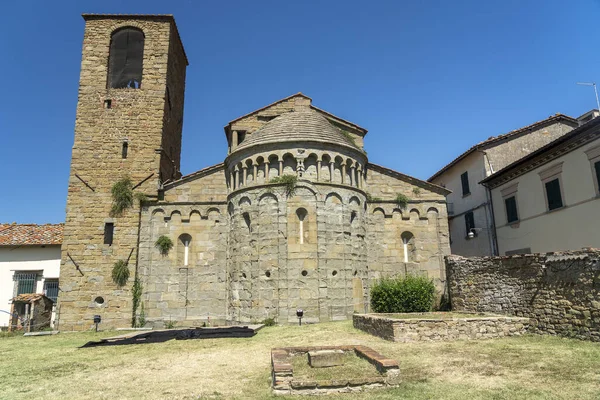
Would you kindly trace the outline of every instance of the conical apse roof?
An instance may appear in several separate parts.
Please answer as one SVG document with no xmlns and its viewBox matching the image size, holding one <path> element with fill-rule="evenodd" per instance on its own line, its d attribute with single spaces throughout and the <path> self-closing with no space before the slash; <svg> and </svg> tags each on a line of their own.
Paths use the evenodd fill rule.
<svg viewBox="0 0 600 400">
<path fill-rule="evenodd" d="M 346 138 L 342 132 L 331 124 L 326 118 L 315 111 L 311 110 L 303 110 L 285 113 L 275 118 L 258 130 L 251 134 L 237 147 L 236 151 L 258 145 L 270 143 L 293 142 L 312 141 L 336 144 L 357 148 L 350 140 Z"/>
</svg>

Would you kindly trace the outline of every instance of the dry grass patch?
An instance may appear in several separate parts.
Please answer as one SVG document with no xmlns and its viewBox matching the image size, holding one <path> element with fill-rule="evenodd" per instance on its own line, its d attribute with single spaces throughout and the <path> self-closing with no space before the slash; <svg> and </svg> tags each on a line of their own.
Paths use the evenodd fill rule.
<svg viewBox="0 0 600 400">
<path fill-rule="evenodd" d="M 375 367 L 366 360 L 357 356 L 354 351 L 348 351 L 343 356 L 343 365 L 330 367 L 316 368 L 311 367 L 308 362 L 308 354 L 297 355 L 292 357 L 292 360 L 294 380 L 313 381 L 319 381 L 340 379 L 344 377 L 349 378 L 366 378 L 379 377 L 383 376 Z"/>
<path fill-rule="evenodd" d="M 270 349 L 276 347 L 343 345 L 365 345 L 386 356 L 399 361 L 403 381 L 400 387 L 369 392 L 369 399 L 596 399 L 600 398 L 600 345 L 592 343 L 553 337 L 531 336 L 477 341 L 398 343 L 388 342 L 352 328 L 352 321 L 312 325 L 263 328 L 255 337 L 246 339 L 215 339 L 172 341 L 161 343 L 78 349 L 87 341 L 114 336 L 115 332 L 65 334 L 40 337 L 0 337 L 0 399 L 205 399 L 256 399 L 273 398 L 270 388 Z M 334 398 L 353 399 L 365 398 L 365 393 L 330 396 Z"/>
</svg>

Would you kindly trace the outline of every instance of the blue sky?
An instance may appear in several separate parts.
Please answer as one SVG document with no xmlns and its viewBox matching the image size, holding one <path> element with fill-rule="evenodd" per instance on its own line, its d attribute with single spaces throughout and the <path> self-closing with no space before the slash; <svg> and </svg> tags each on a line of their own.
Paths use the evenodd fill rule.
<svg viewBox="0 0 600 400">
<path fill-rule="evenodd" d="M 4 95 L 0 97 L 0 165 L 3 177 L 0 192 L 0 222 L 38 223 L 63 222 L 74 124 L 84 23 L 80 13 L 174 13 L 190 63 L 187 73 L 182 162 L 184 175 L 222 161 L 227 153 L 223 127 L 228 121 L 293 93 L 302 92 L 313 98 L 314 105 L 368 129 L 366 145 L 370 161 L 424 180 L 474 143 L 562 112 L 575 117 L 595 107 L 593 88 L 577 86 L 575 82 L 600 80 L 599 24 L 600 4 L 599 0 L 555 1 L 341 1 L 192 1 L 118 0 L 88 1 L 6 0 L 0 6 L 2 13 L 0 48 Z"/>
</svg>

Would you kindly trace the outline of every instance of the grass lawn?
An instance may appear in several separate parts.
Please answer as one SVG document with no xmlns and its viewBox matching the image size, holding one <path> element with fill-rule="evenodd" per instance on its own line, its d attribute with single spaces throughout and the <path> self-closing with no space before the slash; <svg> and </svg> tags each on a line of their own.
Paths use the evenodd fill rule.
<svg viewBox="0 0 600 400">
<path fill-rule="evenodd" d="M 399 388 L 372 391 L 367 394 L 346 394 L 327 397 L 346 399 L 566 399 L 600 399 L 600 345 L 576 340 L 542 336 L 517 337 L 484 341 L 468 341 L 424 343 L 392 343 L 353 329 L 351 321 L 312 325 L 263 328 L 255 337 L 247 339 L 220 339 L 172 341 L 163 343 L 77 349 L 85 342 L 103 337 L 114 336 L 114 332 L 90 333 L 63 333 L 54 336 L 32 337 L 0 337 L 0 399 L 177 399 L 274 398 L 270 391 L 270 348 L 285 346 L 362 344 L 399 361 L 403 382 Z"/>
</svg>

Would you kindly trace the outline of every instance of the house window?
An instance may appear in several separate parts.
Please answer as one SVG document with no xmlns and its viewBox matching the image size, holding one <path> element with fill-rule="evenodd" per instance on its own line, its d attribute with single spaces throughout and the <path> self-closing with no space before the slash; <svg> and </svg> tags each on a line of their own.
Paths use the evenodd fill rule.
<svg viewBox="0 0 600 400">
<path fill-rule="evenodd" d="M 105 223 L 104 230 L 104 244 L 107 245 L 111 246 L 113 243 L 114 227 L 114 223 Z"/>
<path fill-rule="evenodd" d="M 468 176 L 468 172 L 464 172 L 461 176 L 462 192 L 463 196 L 469 195 L 470 193 L 469 183 Z"/>
<path fill-rule="evenodd" d="M 56 303 L 57 301 L 59 289 L 58 283 L 59 283 L 58 279 L 45 279 L 44 284 L 44 293 L 45 295 Z"/>
<path fill-rule="evenodd" d="M 600 145 L 589 149 L 585 152 L 591 164 L 593 181 L 596 196 L 600 196 Z"/>
<path fill-rule="evenodd" d="M 465 213 L 465 222 L 466 232 L 466 236 L 468 236 L 469 232 L 475 228 L 474 217 L 474 215 L 472 211 L 468 211 L 470 212 Z"/>
<path fill-rule="evenodd" d="M 561 208 L 564 204 L 563 202 L 564 196 L 562 192 L 562 185 L 561 178 L 563 162 L 560 162 L 538 173 L 544 186 L 544 194 L 545 194 L 547 210 L 550 211 Z"/>
<path fill-rule="evenodd" d="M 15 296 L 22 295 L 20 294 L 35 293 L 36 291 L 36 287 L 38 272 L 14 272 L 13 279 L 15 283 Z"/>
<path fill-rule="evenodd" d="M 545 183 L 546 195 L 547 199 L 548 211 L 549 211 L 563 207 L 563 203 L 562 199 L 560 182 L 558 178 L 552 180 Z"/>
<path fill-rule="evenodd" d="M 507 219 L 507 223 L 511 223 L 519 220 L 518 210 L 517 203 L 517 198 L 518 182 L 515 183 L 500 190 L 501 194 L 504 201 Z"/>
<path fill-rule="evenodd" d="M 515 195 L 505 199 L 505 205 L 506 209 L 507 221 L 509 223 L 513 222 L 518 221 L 518 213 L 517 208 L 516 199 Z"/>
<path fill-rule="evenodd" d="M 598 188 L 600 188 L 600 161 L 598 161 L 594 163 L 594 168 L 596 176 L 596 189 L 598 195 Z"/>
<path fill-rule="evenodd" d="M 108 73 L 108 88 L 125 88 L 138 89 L 141 87 L 144 45 L 144 35 L 142 31 L 136 28 L 128 27 L 116 31 L 112 34 L 110 46 Z"/>
</svg>

